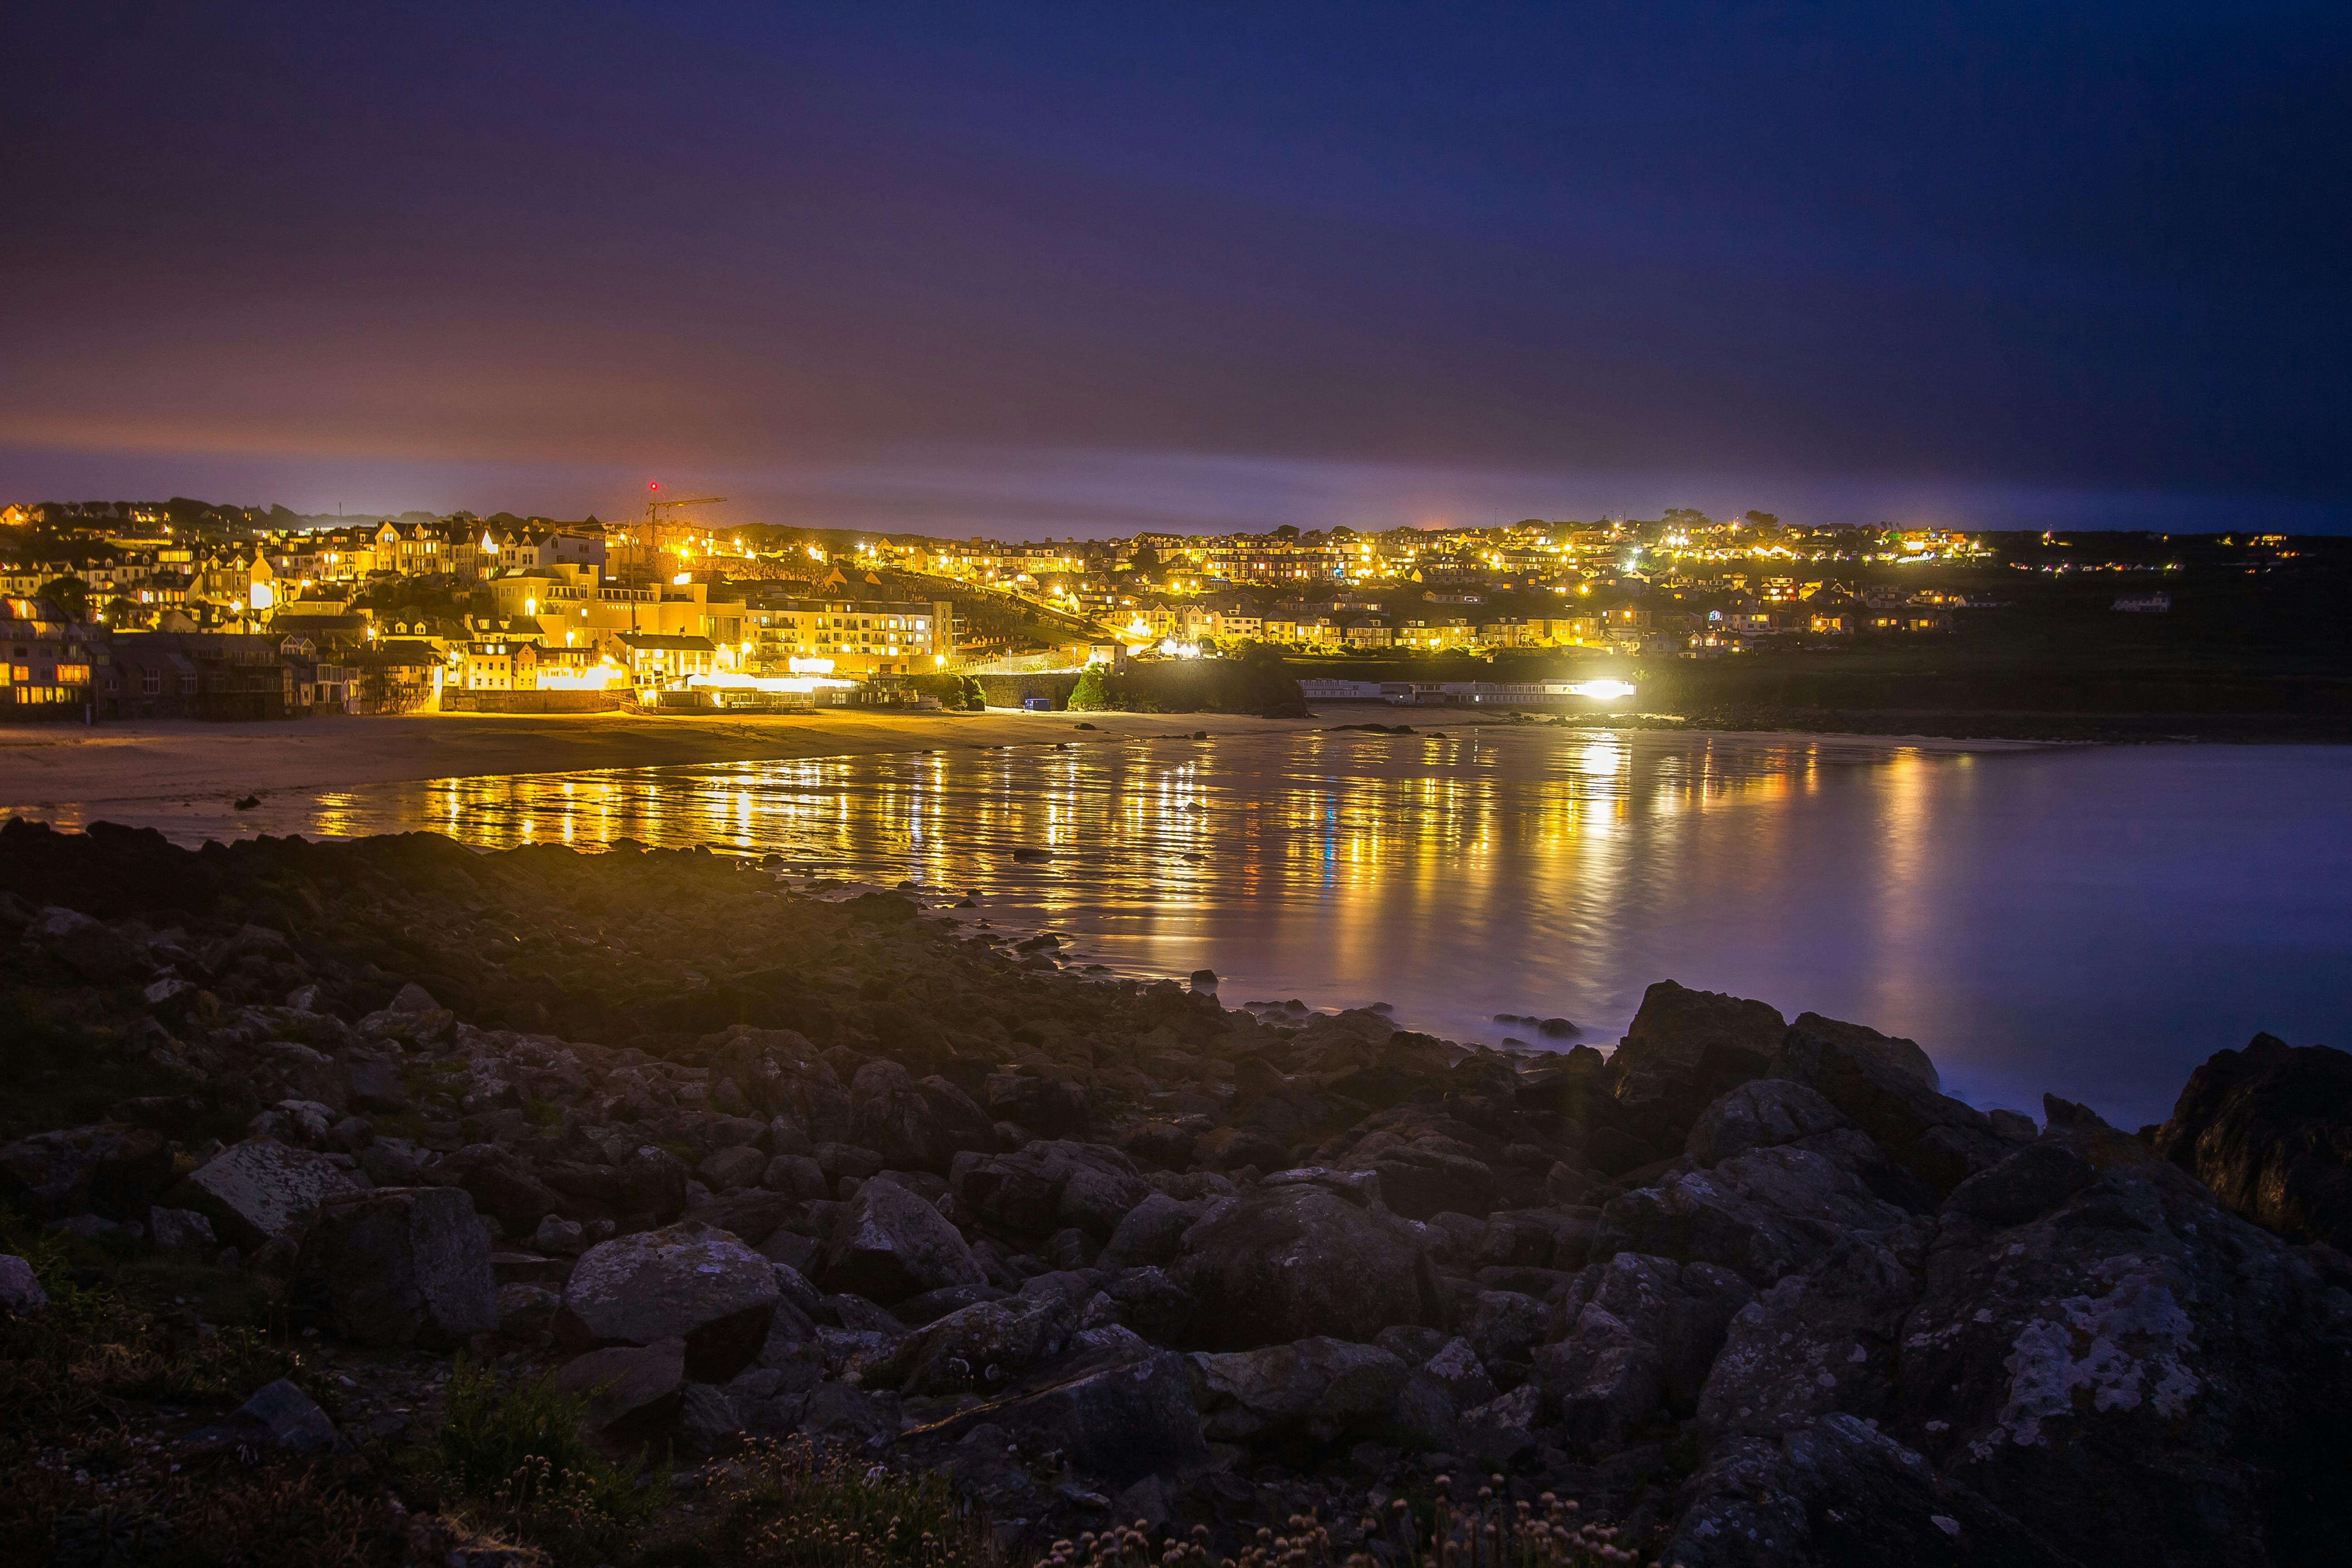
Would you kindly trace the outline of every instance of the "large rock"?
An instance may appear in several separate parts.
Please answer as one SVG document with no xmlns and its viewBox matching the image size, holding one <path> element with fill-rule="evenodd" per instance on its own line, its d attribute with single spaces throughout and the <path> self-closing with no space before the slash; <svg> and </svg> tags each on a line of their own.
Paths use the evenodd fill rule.
<svg viewBox="0 0 2352 1568">
<path fill-rule="evenodd" d="M 23 1316 L 47 1305 L 47 1299 L 36 1273 L 26 1260 L 15 1255 L 0 1254 L 0 1310 Z"/>
<path fill-rule="evenodd" d="M 330 1196 L 320 1205 L 299 1254 L 289 1295 L 296 1307 L 309 1309 L 325 1332 L 338 1339 L 369 1345 L 447 1345 L 499 1327 L 499 1314 L 487 1238 L 467 1194 L 455 1188 L 393 1188 Z"/>
<path fill-rule="evenodd" d="M 1135 1352 L 1115 1344 L 1093 1350 L 1075 1349 L 1063 1358 L 1036 1369 L 1019 1389 L 942 1423 L 934 1436 L 950 1439 L 983 1424 L 1000 1426 L 1021 1440 L 1024 1450 L 1057 1449 L 1073 1467 L 1121 1487 L 1152 1475 L 1179 1478 L 1206 1466 L 1211 1459 L 1187 1377 L 1185 1358 L 1172 1351 Z"/>
<path fill-rule="evenodd" d="M 1066 1294 L 1047 1293 L 976 1303 L 942 1316 L 909 1337 L 895 1359 L 897 1365 L 866 1380 L 870 1383 L 895 1383 L 906 1395 L 981 1394 L 984 1397 L 1000 1394 L 1020 1374 L 1061 1352 L 1078 1314 Z"/>
<path fill-rule="evenodd" d="M 1066 1228 L 1077 1228 L 1098 1241 L 1109 1241 L 1130 1213 L 1153 1194 L 1128 1156 L 1118 1150 L 1066 1140 L 1033 1142 L 1014 1152 L 1000 1154 L 960 1153 L 951 1163 L 950 1184 L 959 1201 L 982 1223 L 1003 1231 L 1041 1237 Z"/>
<path fill-rule="evenodd" d="M 1733 1320 L 1698 1400 L 1697 1416 L 1706 1430 L 1775 1436 L 1815 1418 L 1843 1411 L 1872 1419 L 1882 1413 L 1895 1377 L 1904 1320 L 1916 1296 L 1916 1253 L 1908 1258 L 1876 1237 L 1854 1237 L 1843 1242 L 1803 1273 L 1788 1275 L 1740 1310 Z"/>
<path fill-rule="evenodd" d="M 1862 1568 L 1865 1565 L 1918 1564 L 1947 1568 L 2071 1568 L 2074 1561 L 1986 1499 L 1937 1473 L 1922 1456 L 1853 1415 L 1836 1415 L 1798 1426 L 1776 1437 L 1736 1437 L 1718 1447 L 1684 1489 L 1682 1512 L 1672 1544 L 1660 1560 L 1685 1568 Z M 2097 1562 L 2187 1562 L 2210 1559 L 2100 1555 Z"/>
<path fill-rule="evenodd" d="M 1877 1415 L 1901 1440 L 2067 1552 L 2089 1563 L 2277 1563 L 2326 1560 L 2352 1529 L 2352 1493 L 2338 1483 L 2352 1458 L 2340 1412 L 2352 1403 L 2352 1266 L 2332 1248 L 2291 1247 L 2221 1208 L 2209 1191 L 2138 1142 L 2054 1101 L 2045 1141 L 2067 1144 L 2098 1176 L 2032 1220 L 2009 1225 L 1948 1208 L 1900 1332 L 1895 1386 Z"/>
<path fill-rule="evenodd" d="M 0 1149 L 0 1199 L 34 1219 L 45 1221 L 93 1212 L 118 1223 L 141 1222 L 171 1176 L 173 1157 L 162 1135 L 149 1129 L 108 1122 L 33 1135 Z"/>
<path fill-rule="evenodd" d="M 1662 1153 L 1680 1145 L 1701 1110 L 1740 1083 L 1764 1076 L 1788 1026 L 1780 1014 L 1767 1004 L 1716 993 L 1691 990 L 1667 979 L 1651 985 L 1624 1038 L 1607 1064 L 1605 1081 L 1630 1131 Z"/>
<path fill-rule="evenodd" d="M 1818 1092 L 1940 1198 L 1970 1175 L 2000 1161 L 2011 1147 L 1994 1133 L 1987 1115 L 1928 1088 L 1901 1058 L 1864 1040 L 1824 1036 L 1791 1027 L 1771 1062 L 1771 1076 L 1801 1083 Z"/>
<path fill-rule="evenodd" d="M 646 1345 L 674 1338 L 683 1342 L 687 1373 L 699 1382 L 722 1382 L 752 1362 L 766 1340 L 781 1293 L 774 1265 L 730 1235 L 691 1221 L 599 1244 L 583 1255 L 567 1282 L 554 1329 L 560 1342 L 573 1352 L 611 1345 Z"/>
<path fill-rule="evenodd" d="M 885 1305 L 949 1286 L 986 1284 L 986 1275 L 953 1224 L 918 1194 L 893 1182 L 867 1181 L 834 1217 L 823 1269 L 824 1283 L 829 1290 L 855 1294 Z"/>
<path fill-rule="evenodd" d="M 614 1346 L 592 1351 L 570 1360 L 552 1375 L 556 1392 L 584 1400 L 586 1423 L 608 1440 L 618 1445 L 653 1444 L 670 1434 L 682 1406 L 687 1376 L 687 1347 L 682 1340 L 671 1339 L 643 1346 Z"/>
<path fill-rule="evenodd" d="M 793 1030 L 738 1028 L 719 1047 L 712 1061 L 712 1075 L 733 1080 L 760 1116 L 783 1118 L 814 1142 L 850 1141 L 851 1096 L 810 1041 Z"/>
<path fill-rule="evenodd" d="M 1251 1351 L 1195 1355 L 1192 1362 L 1195 1402 L 1202 1415 L 1204 1435 L 1214 1440 L 1249 1444 L 1321 1447 L 1346 1436 L 1378 1436 L 1391 1418 L 1392 1407 L 1412 1372 L 1399 1357 L 1375 1345 L 1317 1337 Z"/>
<path fill-rule="evenodd" d="M 1693 1126 L 1685 1143 L 1685 1152 L 1696 1164 L 1707 1168 L 1752 1150 L 1793 1143 L 1844 1125 L 1844 1116 L 1817 1091 L 1788 1079 L 1762 1079 L 1739 1086 L 1709 1105 Z"/>
<path fill-rule="evenodd" d="M 1792 1147 L 1763 1149 L 1723 1162 L 1712 1170 L 1667 1174 L 1657 1186 L 1622 1194 L 1603 1207 L 1593 1253 L 1599 1258 L 1623 1251 L 1719 1264 L 1759 1288 L 1809 1266 L 1852 1235 L 1893 1233 L 1913 1223 L 1904 1211 L 1872 1196 L 1858 1179 L 1821 1152 Z"/>
<path fill-rule="evenodd" d="M 1940 1076 L 1931 1058 L 1916 1042 L 1904 1037 L 1887 1036 L 1865 1026 L 1835 1020 L 1810 1011 L 1801 1015 L 1790 1026 L 1828 1038 L 1874 1056 L 1897 1071 L 1911 1078 L 1932 1092 L 1941 1092 Z"/>
<path fill-rule="evenodd" d="M 229 1147 L 194 1172 L 177 1191 L 185 1194 L 180 1205 L 205 1214 L 224 1239 L 249 1251 L 272 1238 L 294 1231 L 327 1199 L 361 1189 L 326 1156 L 265 1138 L 254 1138 Z"/>
<path fill-rule="evenodd" d="M 2294 1240 L 2326 1242 L 2352 1251 L 2352 1055 L 2325 1047 L 2293 1047 L 2266 1034 L 2258 1036 L 2242 1051 L 2221 1051 L 2195 1070 L 2155 1142 L 2158 1152 L 2206 1184 L 2230 1208 Z"/>
<path fill-rule="evenodd" d="M 142 954 L 130 942 L 101 923 L 68 908 L 52 907 L 41 910 L 37 920 L 24 931 L 24 943 L 40 949 L 84 980 L 101 985 L 130 978 L 142 968 Z"/>
<path fill-rule="evenodd" d="M 1442 1324 L 1445 1306 L 1419 1227 L 1359 1195 L 1320 1184 L 1297 1184 L 1247 1192 L 1218 1202 L 1185 1233 L 1171 1277 L 1198 1303 L 1185 1339 L 1194 1348 L 1211 1351 L 1243 1350 L 1319 1336 L 1365 1343 L 1391 1324 Z"/>
<path fill-rule="evenodd" d="M 579 1207 L 542 1180 L 537 1171 L 516 1155 L 492 1142 L 467 1145 L 446 1156 L 436 1172 L 439 1181 L 463 1188 L 479 1212 L 496 1217 L 509 1234 L 530 1235 L 548 1214 L 567 1214 Z"/>
<path fill-rule="evenodd" d="M 948 1079 L 936 1076 L 917 1081 L 903 1066 L 884 1058 L 862 1065 L 851 1083 L 850 1142 L 877 1151 L 889 1168 L 947 1173 L 955 1156 L 964 1150 L 992 1152 L 998 1146 L 992 1121 L 982 1108 Z"/>
</svg>

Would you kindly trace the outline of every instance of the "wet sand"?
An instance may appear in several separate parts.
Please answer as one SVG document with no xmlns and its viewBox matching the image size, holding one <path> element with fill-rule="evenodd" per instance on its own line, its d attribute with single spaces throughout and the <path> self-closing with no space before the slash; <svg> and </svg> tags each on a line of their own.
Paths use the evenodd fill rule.
<svg viewBox="0 0 2352 1568">
<path fill-rule="evenodd" d="M 66 806 L 86 820 L 111 806 L 215 800 L 436 778 L 892 752 L 951 746 L 1032 744 L 1185 733 L 1239 734 L 1323 727 L 1324 720 L 1268 720 L 1250 716 L 1034 713 L 1001 710 L 982 713 L 907 715 L 846 710 L 801 716 L 486 715 L 459 713 L 220 724 L 190 721 L 0 728 L 0 816 L 45 816 Z"/>
</svg>

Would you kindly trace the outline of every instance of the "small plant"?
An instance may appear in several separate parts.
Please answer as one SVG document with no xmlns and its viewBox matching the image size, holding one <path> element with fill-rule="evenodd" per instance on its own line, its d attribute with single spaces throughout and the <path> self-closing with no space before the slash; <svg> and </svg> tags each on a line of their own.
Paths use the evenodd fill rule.
<svg viewBox="0 0 2352 1568">
<path fill-rule="evenodd" d="M 732 1461 L 714 1470 L 713 1479 L 725 1503 L 715 1534 L 730 1559 L 766 1568 L 992 1568 L 997 1556 L 982 1524 L 938 1475 L 904 1476 L 802 1436 L 782 1442 L 756 1438 Z"/>
<path fill-rule="evenodd" d="M 460 1355 L 452 1367 L 445 1403 L 444 1424 L 425 1468 L 496 1523 L 544 1547 L 562 1561 L 593 1561 L 628 1544 L 667 1499 L 667 1469 L 639 1478 L 603 1458 L 587 1436 L 583 1424 L 585 1401 L 559 1393 L 546 1377 L 502 1389 L 495 1373 Z"/>
</svg>

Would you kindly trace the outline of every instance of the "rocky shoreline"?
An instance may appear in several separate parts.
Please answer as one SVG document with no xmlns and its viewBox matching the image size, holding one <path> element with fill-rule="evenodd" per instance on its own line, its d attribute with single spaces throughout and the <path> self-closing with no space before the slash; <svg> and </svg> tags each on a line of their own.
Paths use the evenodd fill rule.
<svg viewBox="0 0 2352 1568">
<path fill-rule="evenodd" d="M 2132 1135 L 2053 1099 L 2042 1123 L 1948 1099 L 1921 1048 L 1860 1026 L 1659 983 L 1620 1047 L 1508 1057 L 1396 1029 L 1381 1014 L 1227 1009 L 1213 987 L 1066 973 L 1050 938 L 1017 942 L 933 914 L 960 892 L 909 887 L 826 902 L 751 859 L 698 851 L 525 849 L 482 856 L 436 836 L 174 848 L 151 831 L 58 832 L 17 821 L 0 830 L 0 940 L 12 1062 L 0 1127 L 0 1203 L 125 1269 L 156 1258 L 262 1284 L 310 1362 L 308 1384 L 226 1411 L 147 1413 L 161 1449 L 239 1440 L 390 1455 L 426 1436 L 457 1352 L 579 1394 L 607 1447 L 727 1464 L 747 1440 L 809 1436 L 887 1465 L 949 1478 L 1012 1558 L 1119 1527 L 1233 1553 L 1311 1521 L 1323 1552 L 1406 1562 L 1389 1511 L 1475 1494 L 1613 1521 L 1619 1549 L 1665 1563 L 2297 1563 L 2336 1560 L 2352 1514 L 2343 1412 L 2352 1396 L 2351 1058 L 2262 1038 L 2200 1068 L 2169 1123 Z M 32 1269 L 0 1259 L 0 1303 L 22 1320 L 45 1310 Z M 50 1526 L 97 1505 L 67 1487 Z M 450 1560 L 428 1531 L 411 1560 Z"/>
</svg>

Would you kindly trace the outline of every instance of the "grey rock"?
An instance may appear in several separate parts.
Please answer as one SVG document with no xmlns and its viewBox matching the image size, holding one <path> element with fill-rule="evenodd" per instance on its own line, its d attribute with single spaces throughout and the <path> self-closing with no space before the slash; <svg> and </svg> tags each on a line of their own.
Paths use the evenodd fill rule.
<svg viewBox="0 0 2352 1568">
<path fill-rule="evenodd" d="M 986 1284 L 986 1276 L 955 1227 L 932 1205 L 897 1184 L 868 1182 L 835 1217 L 823 1268 L 823 1281 L 828 1289 L 853 1293 L 886 1304 L 949 1286 Z"/>
<path fill-rule="evenodd" d="M 1010 1232 L 1042 1237 L 1066 1228 L 1078 1228 L 1097 1242 L 1108 1242 L 1130 1213 L 1153 1194 L 1127 1155 L 1110 1148 L 1059 1140 L 1033 1142 L 1016 1152 L 1003 1154 L 959 1153 L 950 1163 L 950 1180 L 957 1199 L 983 1222 Z"/>
<path fill-rule="evenodd" d="M 1445 1308 L 1420 1228 L 1383 1209 L 1368 1208 L 1319 1186 L 1301 1185 L 1248 1192 L 1218 1202 L 1186 1232 L 1171 1278 L 1198 1302 L 1185 1342 L 1202 1351 L 1237 1350 L 1320 1336 L 1362 1343 L 1392 1324 L 1444 1322 Z"/>
<path fill-rule="evenodd" d="M 264 1138 L 236 1143 L 197 1169 L 186 1179 L 184 1205 L 205 1213 L 223 1240 L 249 1251 L 302 1225 L 324 1200 L 359 1190 L 347 1174 L 323 1155 Z"/>
<path fill-rule="evenodd" d="M 499 1326 L 499 1307 L 486 1237 L 464 1192 L 450 1188 L 392 1188 L 331 1195 L 320 1203 L 299 1251 L 290 1292 L 291 1302 L 314 1315 L 326 1333 L 352 1342 L 374 1345 L 447 1345 Z"/>
<path fill-rule="evenodd" d="M 1941 1093 L 1940 1078 L 1933 1061 L 1916 1042 L 1902 1037 L 1886 1036 L 1865 1026 L 1834 1020 L 1809 1011 L 1799 1016 L 1790 1026 L 1821 1036 L 1874 1057 L 1896 1071 L 1911 1079 L 1931 1092 Z"/>
<path fill-rule="evenodd" d="M 277 1446 L 303 1453 L 318 1452 L 343 1446 L 332 1420 L 290 1381 L 279 1380 L 260 1387 L 236 1413 L 237 1419 L 260 1426 Z"/>
<path fill-rule="evenodd" d="M 91 1211 L 119 1223 L 143 1222 L 148 1209 L 172 1176 L 172 1155 L 162 1135 L 152 1130 L 111 1121 L 35 1134 L 0 1148 L 0 1199 L 34 1220 L 46 1221 Z"/>
<path fill-rule="evenodd" d="M 719 1381 L 739 1372 L 761 1351 L 781 1294 L 773 1264 L 730 1235 L 693 1222 L 602 1243 L 583 1256 L 566 1285 L 554 1331 L 568 1350 L 579 1351 L 600 1345 L 646 1345 L 676 1338 L 682 1345 L 687 1373 L 701 1381 Z"/>
<path fill-rule="evenodd" d="M 803 1416 L 803 1430 L 813 1435 L 862 1446 L 898 1436 L 902 1426 L 900 1405 L 897 1394 L 828 1382 L 809 1392 Z"/>
<path fill-rule="evenodd" d="M 1549 1339 L 1553 1316 L 1543 1302 L 1516 1291 L 1483 1290 L 1478 1292 L 1465 1335 L 1484 1363 L 1490 1367 L 1504 1363 L 1525 1363 L 1536 1346 Z"/>
<path fill-rule="evenodd" d="M 1456 1425 L 1459 1443 L 1463 1453 L 1493 1466 L 1503 1466 L 1536 1446 L 1536 1429 L 1542 1414 L 1542 1391 L 1539 1384 L 1531 1381 L 1486 1404 L 1461 1411 Z"/>
<path fill-rule="evenodd" d="M 511 1283 L 499 1286 L 496 1295 L 497 1324 L 499 1333 L 509 1339 L 526 1342 L 533 1342 L 541 1332 L 551 1332 L 555 1316 L 562 1307 L 562 1292 L 541 1284 Z"/>
<path fill-rule="evenodd" d="M 899 1357 L 904 1371 L 894 1379 L 904 1394 L 924 1396 L 976 1393 L 985 1397 L 1000 1394 L 1022 1373 L 1059 1352 L 1076 1322 L 1077 1312 L 1066 1298 L 1048 1295 L 976 1303 L 943 1317 L 911 1335 Z"/>
<path fill-rule="evenodd" d="M 1772 1436 L 1831 1413 L 1844 1412 L 1873 1419 L 1884 1415 L 1895 1380 L 1898 1342 L 1918 1284 L 1896 1253 L 1873 1237 L 1849 1239 L 1802 1274 L 1785 1277 L 1738 1312 L 1697 1402 L 1697 1416 L 1706 1431 Z"/>
<path fill-rule="evenodd" d="M 2010 1146 L 1993 1134 L 1989 1118 L 1973 1108 L 1937 1092 L 1897 1061 L 1869 1044 L 1791 1028 L 1771 1062 L 1771 1076 L 1801 1082 L 1822 1094 L 1854 1126 L 1873 1138 L 1938 1196 L 1947 1194 L 1970 1173 L 1996 1163 L 2010 1152 Z"/>
<path fill-rule="evenodd" d="M 682 1405 L 686 1375 L 686 1345 L 682 1339 L 667 1339 L 649 1345 L 616 1345 L 590 1351 L 569 1361 L 553 1373 L 552 1385 L 558 1393 L 584 1399 L 587 1425 L 610 1441 L 619 1445 L 655 1444 L 670 1435 Z"/>
<path fill-rule="evenodd" d="M 0 1310 L 18 1315 L 25 1315 L 47 1305 L 47 1298 L 33 1268 L 22 1257 L 0 1253 Z"/>
<path fill-rule="evenodd" d="M 1685 1258 L 1725 1266 L 1759 1288 L 1811 1264 L 1852 1232 L 1880 1233 L 1903 1228 L 1909 1221 L 1903 1211 L 1871 1196 L 1857 1179 L 1821 1155 L 1793 1147 L 1766 1148 L 1723 1162 L 1712 1170 L 1669 1175 L 1657 1186 L 1622 1194 L 1604 1207 L 1594 1251 L 1599 1257 L 1626 1251 Z"/>
<path fill-rule="evenodd" d="M 1946 1209 L 1998 1225 L 2016 1225 L 2037 1217 L 2095 1182 L 2098 1173 L 2073 1148 L 2062 1142 L 2034 1143 L 2016 1151 L 1996 1164 L 1959 1183 L 1947 1201 Z"/>
<path fill-rule="evenodd" d="M 719 1150 L 704 1160 L 698 1168 L 702 1179 L 717 1193 L 761 1184 L 770 1158 L 753 1147 L 737 1146 Z"/>
<path fill-rule="evenodd" d="M 208 1257 L 216 1252 L 220 1244 L 206 1216 L 195 1211 L 158 1206 L 150 1209 L 147 1234 L 158 1251 L 194 1253 Z"/>
<path fill-rule="evenodd" d="M 1708 1106 L 1692 1127 L 1685 1151 L 1703 1168 L 1753 1150 L 1788 1144 L 1843 1125 L 1844 1116 L 1817 1091 L 1789 1079 L 1765 1079 L 1740 1085 Z"/>
<path fill-rule="evenodd" d="M 86 981 L 103 985 L 130 977 L 140 970 L 143 962 L 137 947 L 101 923 L 69 909 L 52 907 L 41 909 L 36 921 L 25 929 L 22 939 L 25 944 L 43 951 Z"/>
<path fill-rule="evenodd" d="M 1852 1415 L 1833 1415 L 1772 1437 L 1734 1437 L 1717 1447 L 1683 1489 L 1683 1509 L 1673 1542 L 1660 1560 L 1692 1568 L 1837 1568 L 1867 1563 L 1938 1564 L 1945 1568 L 2067 1568 L 2075 1561 L 1979 1494 L 1937 1473 L 1922 1456 Z M 2134 1560 L 2102 1553 L 2097 1562 Z"/>
<path fill-rule="evenodd" d="M 708 1384 L 689 1382 L 681 1390 L 680 1407 L 673 1427 L 678 1454 L 688 1458 L 708 1459 L 721 1457 L 736 1449 L 743 1436 L 742 1423 L 733 1401 L 724 1390 Z"/>
<path fill-rule="evenodd" d="M 1193 1392 L 1208 1438 L 1236 1443 L 1328 1445 L 1345 1436 L 1372 1436 L 1383 1426 L 1412 1373 L 1397 1357 L 1373 1345 L 1315 1337 L 1246 1352 L 1196 1354 L 1192 1359 Z"/>
<path fill-rule="evenodd" d="M 1148 1194 L 1120 1219 L 1099 1258 L 1103 1268 L 1117 1268 L 1167 1265 L 1176 1260 L 1184 1231 L 1208 1208 L 1206 1201 L 1181 1202 L 1160 1192 Z"/>
</svg>

